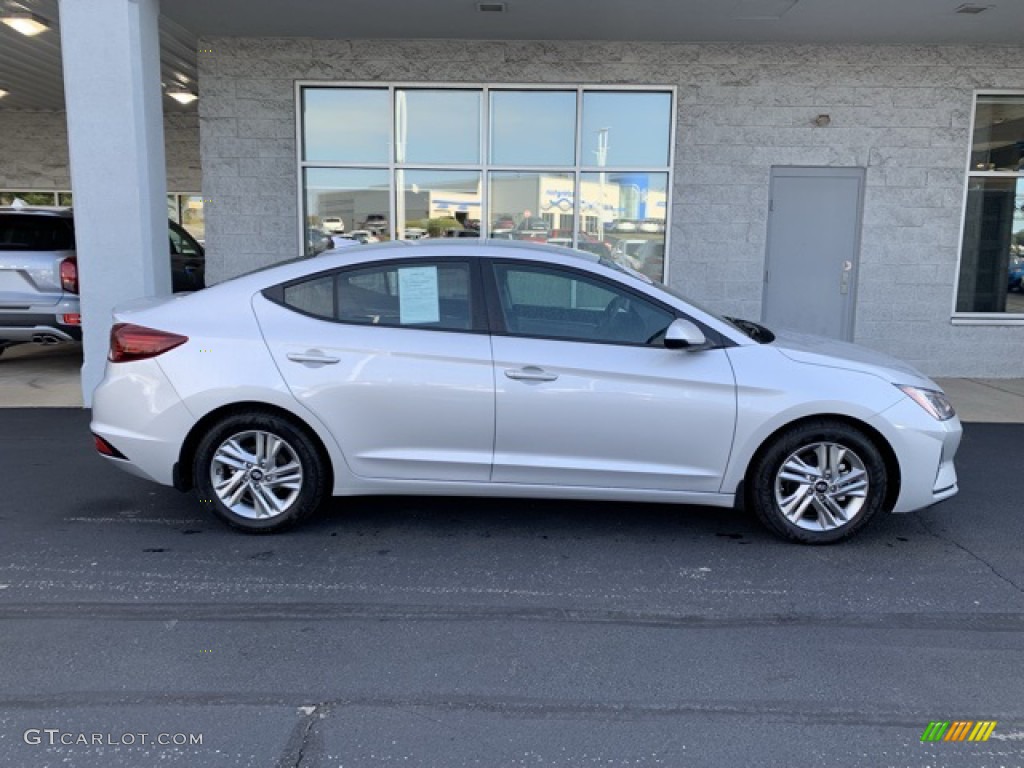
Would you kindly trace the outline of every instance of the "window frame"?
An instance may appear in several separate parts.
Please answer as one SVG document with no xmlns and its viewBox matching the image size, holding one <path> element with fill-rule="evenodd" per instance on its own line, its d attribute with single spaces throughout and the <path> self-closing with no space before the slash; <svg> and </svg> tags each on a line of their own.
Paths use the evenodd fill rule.
<svg viewBox="0 0 1024 768">
<path fill-rule="evenodd" d="M 951 300 L 951 325 L 1003 326 L 1024 326 L 1024 312 L 965 312 L 957 310 L 964 250 L 963 240 L 967 225 L 967 208 L 971 179 L 1024 179 L 1024 171 L 980 171 L 972 169 L 971 162 L 974 151 L 974 136 L 979 98 L 989 96 L 1015 96 L 1024 99 L 1024 89 L 975 89 L 972 94 L 972 98 L 966 152 L 964 185 L 961 203 L 961 216 L 955 277 Z"/>
<path fill-rule="evenodd" d="M 298 254 L 305 253 L 304 233 L 308 216 L 303 182 L 307 168 L 387 169 L 389 179 L 389 238 L 395 241 L 399 225 L 394 214 L 399 207 L 397 198 L 399 194 L 396 172 L 417 170 L 438 171 L 475 171 L 481 174 L 481 219 L 479 236 L 482 242 L 490 238 L 491 217 L 496 213 L 489 207 L 490 172 L 544 173 L 549 172 L 570 173 L 574 186 L 572 247 L 578 246 L 581 223 L 581 186 L 583 173 L 624 172 L 667 175 L 665 198 L 665 232 L 661 233 L 667 254 L 671 253 L 671 222 L 677 137 L 678 86 L 658 83 L 610 85 L 606 84 L 461 82 L 457 83 L 393 81 L 387 82 L 353 81 L 295 80 L 294 96 L 297 181 L 296 198 L 300 224 L 297 235 Z M 352 88 L 387 90 L 389 95 L 389 126 L 392 148 L 387 163 L 334 163 L 305 161 L 304 153 L 303 92 L 305 88 Z M 666 93 L 670 95 L 667 164 L 663 166 L 601 166 L 582 157 L 583 98 L 586 92 L 618 93 L 643 92 Z M 576 98 L 574 165 L 528 165 L 492 163 L 490 138 L 491 96 L 492 91 L 575 91 Z M 480 92 L 480 164 L 398 163 L 395 158 L 396 122 L 396 93 L 400 90 L 472 90 Z M 670 258 L 665 258 L 660 280 L 667 283 L 670 279 Z"/>
<path fill-rule="evenodd" d="M 473 256 L 449 256 L 431 255 L 419 257 L 399 257 L 355 263 L 311 273 L 276 284 L 260 291 L 264 298 L 287 310 L 312 319 L 345 327 L 438 332 L 480 335 L 490 333 L 481 274 L 480 258 Z M 372 269 L 388 270 L 409 267 L 440 266 L 444 264 L 466 265 L 469 275 L 470 329 L 432 327 L 427 325 L 416 325 L 356 323 L 308 312 L 285 302 L 284 296 L 286 289 L 303 283 L 325 278 L 336 280 L 338 276 L 348 272 L 357 272 Z M 335 288 L 334 292 L 334 314 L 337 315 L 337 292 Z"/>
</svg>

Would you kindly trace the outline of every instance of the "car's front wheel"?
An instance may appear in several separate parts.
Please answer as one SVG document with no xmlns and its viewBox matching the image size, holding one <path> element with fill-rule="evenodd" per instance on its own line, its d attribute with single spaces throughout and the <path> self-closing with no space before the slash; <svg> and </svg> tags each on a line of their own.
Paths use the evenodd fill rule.
<svg viewBox="0 0 1024 768">
<path fill-rule="evenodd" d="M 323 463 L 310 437 L 287 420 L 273 413 L 255 413 L 230 416 L 217 424 L 200 442 L 195 457 L 193 475 L 200 499 L 228 524 L 236 528 L 255 533 L 277 532 L 295 524 L 318 509 L 326 491 L 326 474 Z"/>
<path fill-rule="evenodd" d="M 887 468 L 881 453 L 869 437 L 855 427 L 839 421 L 822 420 L 798 425 L 778 436 L 755 463 L 748 488 L 748 499 L 760 520 L 772 531 L 786 538 L 808 544 L 829 543 L 847 538 L 865 526 L 885 504 L 888 486 Z"/>
</svg>

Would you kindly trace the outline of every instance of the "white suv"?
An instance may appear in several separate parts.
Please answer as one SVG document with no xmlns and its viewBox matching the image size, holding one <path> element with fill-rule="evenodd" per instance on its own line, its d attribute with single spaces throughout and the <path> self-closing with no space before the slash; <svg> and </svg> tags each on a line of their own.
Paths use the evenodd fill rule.
<svg viewBox="0 0 1024 768">
<path fill-rule="evenodd" d="M 81 316 L 73 214 L 71 208 L 35 207 L 17 201 L 12 206 L 0 207 L 0 355 L 7 347 L 26 342 L 48 345 L 81 340 Z M 169 221 L 168 230 L 173 292 L 194 291 L 205 287 L 205 254 L 201 245 L 179 225 Z"/>
</svg>

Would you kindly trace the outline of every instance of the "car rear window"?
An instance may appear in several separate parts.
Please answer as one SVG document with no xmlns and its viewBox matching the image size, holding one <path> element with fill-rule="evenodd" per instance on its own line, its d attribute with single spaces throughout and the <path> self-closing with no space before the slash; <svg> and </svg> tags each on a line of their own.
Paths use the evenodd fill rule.
<svg viewBox="0 0 1024 768">
<path fill-rule="evenodd" d="M 39 251 L 66 251 L 75 249 L 73 228 L 70 221 L 62 217 L 42 215 L 10 214 L 1 214 L 0 219 L 0 250 Z"/>
<path fill-rule="evenodd" d="M 473 316 L 470 294 L 470 268 L 466 262 L 417 262 L 412 263 L 392 263 L 344 270 L 290 283 L 269 291 L 268 298 L 303 313 L 327 320 L 351 324 L 397 327 L 413 327 L 441 330 L 472 330 Z"/>
</svg>

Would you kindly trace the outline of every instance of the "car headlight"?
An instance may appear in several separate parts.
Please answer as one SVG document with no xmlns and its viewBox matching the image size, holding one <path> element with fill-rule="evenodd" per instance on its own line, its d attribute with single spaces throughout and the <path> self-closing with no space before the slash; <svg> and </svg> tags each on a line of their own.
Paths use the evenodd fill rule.
<svg viewBox="0 0 1024 768">
<path fill-rule="evenodd" d="M 942 421 L 948 420 L 954 417 L 955 411 L 952 404 L 943 392 L 904 385 L 895 385 L 937 420 Z"/>
</svg>

